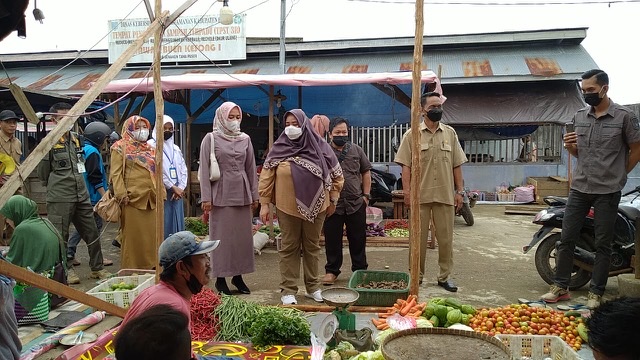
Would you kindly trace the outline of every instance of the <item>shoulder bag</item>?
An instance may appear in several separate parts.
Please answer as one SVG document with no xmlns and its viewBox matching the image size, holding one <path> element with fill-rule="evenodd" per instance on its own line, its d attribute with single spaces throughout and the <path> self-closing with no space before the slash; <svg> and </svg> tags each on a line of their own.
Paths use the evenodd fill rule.
<svg viewBox="0 0 640 360">
<path fill-rule="evenodd" d="M 120 221 L 121 214 L 121 210 L 120 201 L 116 198 L 114 192 L 113 185 L 110 181 L 109 189 L 104 193 L 102 197 L 94 207 L 94 211 L 104 220 L 108 222 L 115 223 Z M 125 147 L 123 143 L 122 150 L 122 171 L 124 177 L 126 162 Z"/>
<path fill-rule="evenodd" d="M 213 133 L 209 133 L 206 135 L 211 137 L 210 150 L 209 174 L 209 181 L 218 181 L 221 175 L 219 166 L 215 155 L 215 151 L 214 140 L 215 136 Z M 201 171 L 202 167 L 200 167 L 198 173 L 198 179 L 201 184 L 203 177 Z"/>
</svg>

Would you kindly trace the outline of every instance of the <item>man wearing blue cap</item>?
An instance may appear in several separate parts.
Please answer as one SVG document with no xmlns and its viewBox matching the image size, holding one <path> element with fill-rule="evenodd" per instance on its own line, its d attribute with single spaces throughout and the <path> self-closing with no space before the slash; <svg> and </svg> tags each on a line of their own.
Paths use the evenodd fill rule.
<svg viewBox="0 0 640 360">
<path fill-rule="evenodd" d="M 192 296 L 200 292 L 203 287 L 209 283 L 211 270 L 209 253 L 218 247 L 220 240 L 198 242 L 196 236 L 188 231 L 182 231 L 171 235 L 160 245 L 158 253 L 159 263 L 163 270 L 160 275 L 160 282 L 153 286 L 142 291 L 139 296 L 135 298 L 124 319 L 122 325 L 126 324 L 129 320 L 136 317 L 149 308 L 161 304 L 166 304 L 185 314 L 190 319 L 190 300 Z"/>
</svg>

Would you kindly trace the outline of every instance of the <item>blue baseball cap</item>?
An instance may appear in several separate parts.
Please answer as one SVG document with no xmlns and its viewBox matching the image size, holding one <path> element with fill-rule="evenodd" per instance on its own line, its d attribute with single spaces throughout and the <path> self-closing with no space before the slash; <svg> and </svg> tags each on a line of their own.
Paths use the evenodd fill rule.
<svg viewBox="0 0 640 360">
<path fill-rule="evenodd" d="M 158 252 L 159 264 L 165 269 L 174 265 L 182 259 L 188 256 L 198 255 L 208 253 L 214 250 L 219 246 L 220 240 L 206 241 L 198 241 L 198 239 L 191 231 L 181 231 L 171 235 L 161 243 Z"/>
</svg>

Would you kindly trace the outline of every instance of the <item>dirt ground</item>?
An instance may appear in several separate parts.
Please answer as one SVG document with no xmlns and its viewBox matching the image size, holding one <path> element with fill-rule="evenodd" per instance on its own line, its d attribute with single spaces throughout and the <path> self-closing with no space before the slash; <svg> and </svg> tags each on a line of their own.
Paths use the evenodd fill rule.
<svg viewBox="0 0 640 360">
<path fill-rule="evenodd" d="M 420 288 L 420 298 L 425 299 L 436 296 L 456 296 L 463 302 L 479 307 L 493 307 L 517 302 L 517 298 L 538 299 L 540 295 L 548 290 L 548 285 L 538 276 L 534 263 L 534 250 L 525 256 L 520 249 L 530 241 L 533 234 L 539 227 L 532 223 L 533 215 L 504 215 L 505 206 L 496 205 L 478 205 L 473 208 L 475 224 L 469 228 L 460 217 L 456 218 L 454 237 L 454 268 L 451 278 L 460 289 L 455 294 L 447 292 L 436 285 L 437 265 L 437 249 L 427 251 L 427 273 Z M 278 255 L 275 247 L 268 247 L 263 250 L 261 255 L 256 255 L 256 271 L 245 276 L 245 281 L 252 291 L 251 295 L 238 295 L 257 302 L 267 304 L 278 304 L 280 300 L 278 285 L 280 281 L 278 266 Z M 367 248 L 369 270 L 383 270 L 408 271 L 408 248 L 371 247 Z M 117 224 L 108 224 L 101 241 L 104 256 L 113 260 L 115 264 L 105 268 L 114 273 L 119 270 L 119 250 L 111 244 L 117 230 Z M 82 264 L 76 268 L 82 282 L 74 287 L 85 292 L 96 285 L 95 280 L 89 280 L 88 254 L 86 246 L 82 242 L 78 248 L 78 257 Z M 345 262 L 335 286 L 346 286 L 351 275 L 350 262 L 347 248 L 345 248 Z M 617 278 L 610 278 L 607 287 L 605 299 L 616 296 L 618 291 Z M 587 286 L 577 291 L 572 292 L 572 303 L 586 303 Z M 297 297 L 299 304 L 315 304 L 312 300 L 304 297 L 303 281 L 299 280 L 300 289 Z M 325 258 L 323 253 L 321 264 L 323 270 Z M 213 282 L 209 285 L 213 288 Z"/>
</svg>

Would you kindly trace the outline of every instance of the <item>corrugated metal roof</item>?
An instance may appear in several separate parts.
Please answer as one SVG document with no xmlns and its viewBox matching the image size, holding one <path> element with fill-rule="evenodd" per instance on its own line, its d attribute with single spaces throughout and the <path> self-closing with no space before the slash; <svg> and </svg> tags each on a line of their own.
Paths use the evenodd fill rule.
<svg viewBox="0 0 640 360">
<path fill-rule="evenodd" d="M 573 80 L 578 79 L 581 73 L 597 66 L 593 59 L 581 45 L 570 44 L 561 46 L 522 46 L 494 48 L 457 49 L 430 51 L 424 53 L 423 69 L 441 70 L 441 79 L 443 84 L 456 84 L 486 82 L 503 82 L 557 79 Z M 413 52 L 407 51 L 394 53 L 346 54 L 322 56 L 289 57 L 285 60 L 287 73 L 368 73 L 402 71 L 411 71 Z M 87 65 L 83 66 L 70 66 L 61 70 L 51 67 L 23 68 L 8 68 L 7 72 L 14 82 L 23 87 L 67 94 L 80 94 L 85 92 L 109 66 L 107 65 Z M 243 73 L 271 75 L 280 73 L 279 59 L 266 58 L 231 62 L 230 66 L 201 65 L 187 66 L 163 66 L 162 75 L 176 75 L 188 73 L 223 73 L 234 74 Z M 115 79 L 138 78 L 148 75 L 148 68 L 124 68 Z"/>
</svg>

